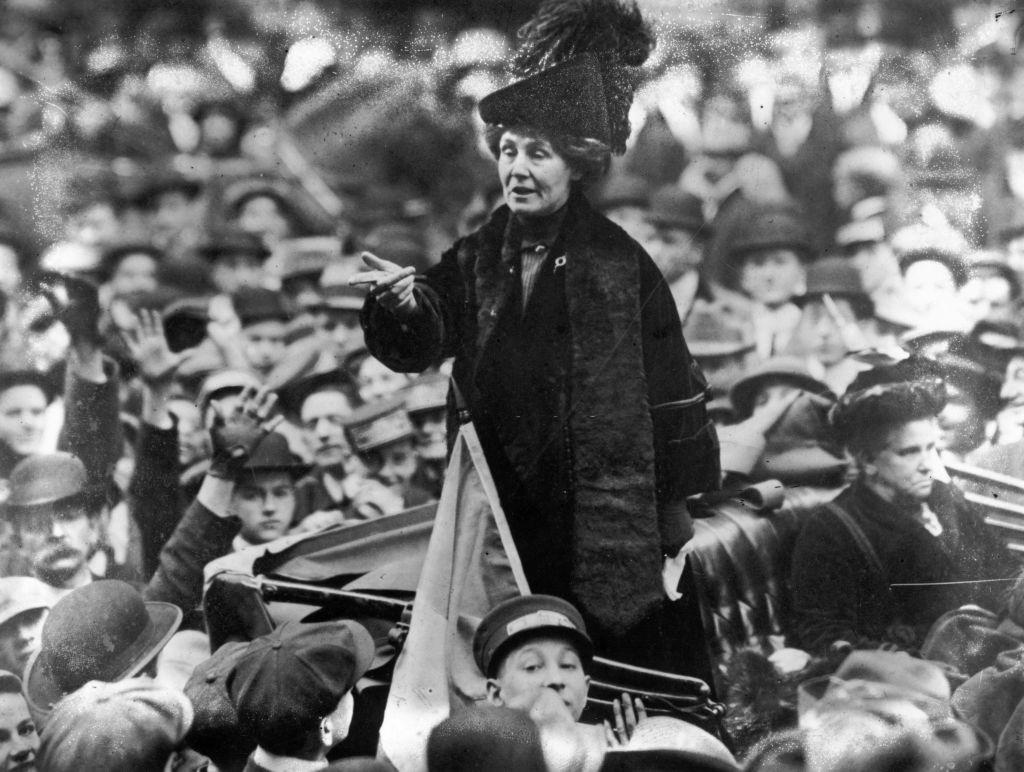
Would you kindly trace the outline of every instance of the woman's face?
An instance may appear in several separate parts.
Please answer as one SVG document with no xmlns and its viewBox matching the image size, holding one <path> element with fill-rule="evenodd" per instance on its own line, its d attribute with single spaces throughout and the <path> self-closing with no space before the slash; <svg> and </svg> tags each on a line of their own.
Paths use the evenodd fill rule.
<svg viewBox="0 0 1024 772">
<path fill-rule="evenodd" d="M 498 169 L 505 200 L 511 211 L 522 217 L 541 217 L 556 211 L 568 201 L 571 182 L 578 177 L 563 158 L 555 152 L 549 141 L 510 130 L 502 135 L 499 144 Z"/>
</svg>

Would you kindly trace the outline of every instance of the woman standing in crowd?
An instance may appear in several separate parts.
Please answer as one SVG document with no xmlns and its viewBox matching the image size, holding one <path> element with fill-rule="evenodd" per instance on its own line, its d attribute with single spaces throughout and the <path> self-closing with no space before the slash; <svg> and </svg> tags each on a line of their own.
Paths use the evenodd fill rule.
<svg viewBox="0 0 1024 772">
<path fill-rule="evenodd" d="M 372 288 L 362 316 L 369 347 L 376 357 L 396 371 L 418 372 L 445 357 L 455 356 L 453 375 L 459 396 L 450 400 L 450 429 L 457 399 L 464 400 L 481 437 L 531 590 L 570 599 L 582 608 L 604 651 L 657 651 L 663 595 L 660 558 L 674 557 L 693 532 L 684 497 L 717 484 L 717 443 L 703 406 L 704 379 L 686 348 L 672 295 L 650 257 L 637 242 L 591 207 L 583 190 L 607 171 L 612 153 L 624 152 L 636 72 L 654 46 L 653 36 L 636 9 L 611 0 L 584 5 L 545 2 L 524 29 L 514 63 L 520 80 L 483 98 L 479 108 L 506 202 L 479 230 L 458 241 L 425 276 L 367 254 L 369 269 L 350 280 Z"/>
</svg>

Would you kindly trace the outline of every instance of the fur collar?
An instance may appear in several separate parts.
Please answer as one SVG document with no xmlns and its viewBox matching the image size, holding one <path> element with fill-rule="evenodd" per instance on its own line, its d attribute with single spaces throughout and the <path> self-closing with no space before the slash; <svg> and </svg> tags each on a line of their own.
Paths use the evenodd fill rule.
<svg viewBox="0 0 1024 772">
<path fill-rule="evenodd" d="M 572 564 L 572 589 L 580 604 L 608 630 L 620 634 L 647 617 L 662 600 L 660 545 L 656 508 L 653 435 L 643 357 L 638 245 L 616 226 L 592 210 L 584 197 L 577 192 L 571 197 L 554 257 L 560 257 L 564 244 L 566 293 L 572 336 L 570 435 L 572 439 L 575 507 Z M 463 266 L 473 265 L 473 286 L 477 303 L 477 362 L 513 294 L 519 241 L 518 225 L 505 206 L 500 208 L 487 224 L 461 244 Z"/>
</svg>

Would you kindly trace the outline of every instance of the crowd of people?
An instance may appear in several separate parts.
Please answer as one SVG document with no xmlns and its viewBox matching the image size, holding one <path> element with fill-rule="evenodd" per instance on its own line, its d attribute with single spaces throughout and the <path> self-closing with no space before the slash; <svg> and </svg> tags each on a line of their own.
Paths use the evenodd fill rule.
<svg viewBox="0 0 1024 772">
<path fill-rule="evenodd" d="M 440 499 L 451 440 L 467 417 L 474 422 L 532 595 L 500 601 L 476 626 L 472 651 L 487 697 L 436 726 L 423 753 L 422 768 L 792 770 L 1007 769 L 1023 762 L 1020 655 L 1024 642 L 1020 561 L 976 505 L 993 476 L 1008 518 L 1024 503 L 1024 87 L 1007 9 L 976 2 L 729 2 L 698 18 L 610 0 L 553 1 L 485 21 L 426 8 L 392 18 L 356 4 L 197 1 L 155 10 L 132 4 L 7 3 L 0 10 L 0 395 L 0 769 L 393 769 L 387 759 L 337 758 L 361 722 L 360 679 L 379 665 L 380 637 L 354 620 L 287 621 L 266 635 L 211 648 L 203 615 L 204 567 L 232 553 L 393 515 Z M 768 480 L 821 501 L 804 520 L 791 557 L 789 626 L 771 658 L 744 651 L 714 666 L 731 688 L 717 697 L 757 729 L 713 734 L 622 695 L 601 725 L 582 724 L 595 655 L 660 670 L 681 659 L 666 632 L 674 595 L 694 592 L 685 564 L 695 519 L 714 515 L 714 504 Z M 757 707 L 766 682 L 791 684 L 793 693 Z M 982 470 L 960 487 L 947 470 Z"/>
</svg>

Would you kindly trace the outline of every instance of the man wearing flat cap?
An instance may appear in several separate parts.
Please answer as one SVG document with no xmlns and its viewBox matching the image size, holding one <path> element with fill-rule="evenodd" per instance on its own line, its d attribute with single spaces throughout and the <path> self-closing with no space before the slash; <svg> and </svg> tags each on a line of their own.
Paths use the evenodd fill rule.
<svg viewBox="0 0 1024 772">
<path fill-rule="evenodd" d="M 375 652 L 374 640 L 362 625 L 349 621 L 314 623 L 287 622 L 270 634 L 254 640 L 241 652 L 226 680 L 227 691 L 236 709 L 240 725 L 255 738 L 258 744 L 245 767 L 245 772 L 291 769 L 319 769 L 327 766 L 326 754 L 348 735 L 355 707 L 353 688 L 371 666 Z"/>
<path fill-rule="evenodd" d="M 823 652 L 836 645 L 871 648 L 888 643 L 914 652 L 939 614 L 968 602 L 996 609 L 1004 586 L 999 580 L 1014 576 L 1018 570 L 1004 543 L 988 530 L 982 517 L 956 488 L 938 480 L 940 431 L 937 418 L 946 401 L 944 385 L 925 364 L 914 358 L 892 365 L 878 367 L 857 377 L 830 415 L 833 429 L 857 464 L 858 478 L 834 500 L 810 516 L 797 540 L 792 559 L 792 579 L 795 627 L 799 644 L 811 651 Z"/>
</svg>

